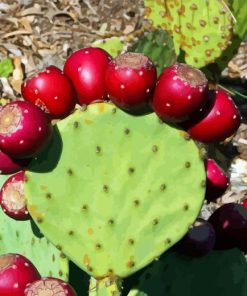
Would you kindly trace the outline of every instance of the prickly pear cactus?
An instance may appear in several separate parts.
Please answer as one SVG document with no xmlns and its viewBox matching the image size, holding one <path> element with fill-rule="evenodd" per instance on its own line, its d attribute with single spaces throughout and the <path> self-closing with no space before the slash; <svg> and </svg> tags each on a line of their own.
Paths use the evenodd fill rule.
<svg viewBox="0 0 247 296">
<path fill-rule="evenodd" d="M 138 277 L 135 275 L 130 278 L 126 279 L 126 291 L 127 296 L 172 296 L 176 295 L 191 296 L 223 295 L 228 296 L 236 295 L 240 296 L 244 296 L 247 286 L 247 277 L 246 260 L 243 253 L 237 249 L 213 251 L 205 256 L 198 258 L 193 258 L 185 256 L 170 250 L 161 256 L 160 260 L 154 262 L 138 274 Z"/>
<path fill-rule="evenodd" d="M 16 221 L 10 218 L 0 209 L 0 254 L 11 253 L 19 253 L 25 256 L 32 261 L 39 271 L 42 276 L 52 276 L 67 280 L 68 276 L 68 261 L 64 255 L 59 251 L 50 243 L 48 242 L 46 238 L 39 235 L 39 237 L 34 234 L 31 226 L 30 221 Z M 0 175 L 0 188 L 8 177 L 7 176 Z"/>
<path fill-rule="evenodd" d="M 121 53 L 124 49 L 124 39 L 120 37 L 115 36 L 113 37 L 104 39 L 95 41 L 93 44 L 94 47 L 98 47 L 103 49 L 107 51 L 112 57 L 115 57 Z"/>
<path fill-rule="evenodd" d="M 196 1 L 192 0 L 166 0 L 162 1 L 156 0 L 145 0 L 146 16 L 152 23 L 154 27 L 161 27 L 173 36 L 174 41 L 177 54 L 179 54 L 181 48 L 185 53 L 185 59 L 187 63 L 195 66 L 196 67 L 202 67 L 212 62 L 217 58 L 221 56 L 222 51 L 226 49 L 231 41 L 233 24 L 233 17 L 225 1 L 217 0 L 200 0 Z"/>
<path fill-rule="evenodd" d="M 148 56 L 154 63 L 157 69 L 158 74 L 162 73 L 163 68 L 169 66 L 175 62 L 177 57 L 175 52 L 173 40 L 171 36 L 165 31 L 161 29 L 158 29 L 151 32 L 147 32 L 144 36 L 140 37 L 135 43 L 128 48 L 128 51 L 132 52 L 143 53 Z"/>
<path fill-rule="evenodd" d="M 231 6 L 233 13 L 234 16 L 236 20 L 236 22 L 234 26 L 234 32 L 241 38 L 242 38 L 246 35 L 247 29 L 247 25 L 246 21 L 247 17 L 247 2 L 244 0 L 230 0 Z"/>
<path fill-rule="evenodd" d="M 174 244 L 187 232 L 188 228 L 198 215 L 204 198 L 204 183 L 205 177 L 204 166 L 196 146 L 192 141 L 188 141 L 182 132 L 159 121 L 155 114 L 140 116 L 129 115 L 109 103 L 94 103 L 84 111 L 79 110 L 65 119 L 57 123 L 57 128 L 51 145 L 32 162 L 26 175 L 25 189 L 29 211 L 44 235 L 69 257 L 73 262 L 92 276 L 98 279 L 95 289 L 100 291 L 106 287 L 118 290 L 117 280 L 113 280 L 114 284 L 109 286 L 106 282 L 98 280 L 109 276 L 111 280 L 125 277 L 141 269 Z M 95 295 L 106 295 L 100 292 Z"/>
</svg>

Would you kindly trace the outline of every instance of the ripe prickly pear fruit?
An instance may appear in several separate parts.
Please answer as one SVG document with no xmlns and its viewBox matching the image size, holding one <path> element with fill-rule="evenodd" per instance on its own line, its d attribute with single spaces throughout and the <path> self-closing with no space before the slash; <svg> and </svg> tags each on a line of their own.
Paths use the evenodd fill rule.
<svg viewBox="0 0 247 296">
<path fill-rule="evenodd" d="M 59 279 L 49 277 L 45 278 L 42 278 L 28 285 L 27 286 L 24 292 L 24 296 L 36 296 L 49 295 L 70 296 L 75 296 L 77 295 L 73 288 L 67 283 Z"/>
<path fill-rule="evenodd" d="M 193 257 L 198 257 L 203 256 L 207 254 L 214 248 L 215 242 L 215 232 L 213 227 L 210 223 L 203 219 L 199 218 L 198 218 L 194 224 L 192 226 L 187 233 L 174 247 L 175 250 L 185 255 Z"/>
<path fill-rule="evenodd" d="M 244 198 L 241 203 L 246 209 L 247 207 L 247 198 Z"/>
<path fill-rule="evenodd" d="M 36 106 L 29 102 L 19 101 L 15 101 L 4 106 L 0 111 L 0 149 L 4 152 L 12 157 L 17 158 L 26 158 L 31 157 L 40 152 L 48 143 L 51 137 L 52 133 L 52 126 L 50 121 L 47 115 Z"/>
<path fill-rule="evenodd" d="M 229 203 L 225 204 L 219 208 L 210 216 L 209 221 L 213 226 L 215 230 L 216 234 L 216 248 L 219 249 L 238 248 L 245 252 L 247 251 L 247 241 L 246 237 L 247 229 L 247 209 L 243 205 L 235 203 Z"/>
<path fill-rule="evenodd" d="M 191 118 L 187 124 L 185 123 L 187 131 L 193 139 L 206 143 L 209 143 L 222 141 L 231 136 L 238 128 L 241 122 L 240 114 L 236 106 L 233 101 L 224 90 L 213 90 L 209 92 L 208 103 L 201 109 L 197 112 L 191 116 Z"/>
<path fill-rule="evenodd" d="M 35 267 L 28 259 L 21 255 L 17 254 L 13 254 L 5 254 L 0 256 L 0 296 L 23 296 L 26 285 L 39 279 L 40 279 L 40 275 Z"/>
<path fill-rule="evenodd" d="M 216 163 L 213 159 L 206 159 L 205 162 L 206 173 L 207 177 L 206 182 L 206 188 L 205 199 L 209 201 L 215 200 L 216 199 L 222 195 L 226 190 L 229 184 L 229 179 L 227 175 L 225 173 Z"/>
<path fill-rule="evenodd" d="M 43 70 L 39 72 L 34 76 L 28 79 L 23 83 L 21 88 L 22 92 L 23 98 L 39 107 L 53 118 L 62 118 L 66 116 L 74 109 L 76 101 L 76 95 L 72 85 L 68 78 L 64 74 L 61 70 L 54 66 L 50 66 Z"/>
<path fill-rule="evenodd" d="M 153 92 L 156 83 L 157 77 L 157 72 L 155 67 L 152 61 L 148 57 L 143 54 L 139 53 L 133 53 L 129 52 L 120 55 L 109 63 L 106 73 L 105 81 L 106 85 L 107 94 L 111 101 L 119 107 L 126 110 L 131 111 L 138 109 L 142 109 L 144 107 L 148 104 Z"/>
<path fill-rule="evenodd" d="M 101 101 L 107 99 L 106 95 L 105 84 L 104 80 L 105 72 L 112 57 L 104 50 L 99 48 L 83 48 L 73 53 L 66 61 L 64 67 L 64 72 L 66 76 L 70 79 L 76 91 L 79 102 L 81 105 L 85 104 L 89 104 L 95 101 Z"/>
<path fill-rule="evenodd" d="M 20 160 L 14 159 L 12 158 L 0 150 L 0 174 L 12 174 L 17 172 L 21 170 L 25 167 L 27 166 L 31 159 L 18 159 Z"/>
<path fill-rule="evenodd" d="M 0 191 L 0 204 L 4 212 L 10 217 L 16 220 L 26 220 L 30 219 L 30 217 L 26 206 L 26 202 L 24 192 L 24 171 L 21 171 L 9 177 L 6 181 L 2 187 Z"/>
<path fill-rule="evenodd" d="M 165 68 L 159 77 L 156 86 L 152 102 L 152 106 L 157 115 L 164 121 L 173 122 L 180 122 L 185 120 L 191 114 L 206 103 L 207 99 L 208 86 L 208 82 L 204 74 L 199 70 L 189 65 L 178 63 L 169 67 Z"/>
</svg>

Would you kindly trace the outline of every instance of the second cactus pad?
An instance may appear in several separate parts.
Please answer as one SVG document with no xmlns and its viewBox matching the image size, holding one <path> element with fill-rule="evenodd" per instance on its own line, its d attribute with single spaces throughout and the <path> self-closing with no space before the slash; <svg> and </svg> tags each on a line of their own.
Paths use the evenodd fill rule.
<svg viewBox="0 0 247 296">
<path fill-rule="evenodd" d="M 180 239 L 197 216 L 203 202 L 205 190 L 203 184 L 205 177 L 204 166 L 194 141 L 187 141 L 182 132 L 159 121 L 155 114 L 140 116 L 129 115 L 109 103 L 94 103 L 84 111 L 79 110 L 65 119 L 57 123 L 57 128 L 52 144 L 32 162 L 26 175 L 25 189 L 30 213 L 43 233 L 77 265 L 95 278 L 101 278 L 113 275 L 123 278 L 135 272 L 148 264 Z"/>
<path fill-rule="evenodd" d="M 162 1 L 158 0 L 145 0 L 146 13 L 146 17 L 152 22 L 154 27 L 160 27 L 164 29 L 173 36 L 173 39 L 177 54 L 179 54 L 181 48 L 185 53 L 185 59 L 187 63 L 196 67 L 202 67 L 213 62 L 222 55 L 222 51 L 226 49 L 231 41 L 233 24 L 234 20 L 231 12 L 227 5 L 228 1 L 216 0 L 196 0 L 185 0 L 181 1 L 177 0 L 166 0 Z"/>
<path fill-rule="evenodd" d="M 66 257 L 58 250 L 44 237 L 40 233 L 39 236 L 34 234 L 34 230 L 32 227 L 32 222 L 28 220 L 29 221 L 17 221 L 13 219 L 8 216 L 0 208 L 0 255 L 11 253 L 18 253 L 28 258 L 36 267 L 41 275 L 44 276 L 57 277 L 64 280 L 68 280 L 69 267 L 69 263 Z M 4 183 L 8 179 L 10 175 L 0 175 L 0 188 Z"/>
</svg>

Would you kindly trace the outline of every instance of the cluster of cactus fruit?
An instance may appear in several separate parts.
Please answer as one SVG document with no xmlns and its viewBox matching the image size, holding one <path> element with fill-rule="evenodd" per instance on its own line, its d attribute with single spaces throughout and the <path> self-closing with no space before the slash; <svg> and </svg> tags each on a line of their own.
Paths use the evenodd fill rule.
<svg viewBox="0 0 247 296">
<path fill-rule="evenodd" d="M 205 143 L 219 142 L 229 137 L 239 128 L 241 120 L 239 112 L 233 101 L 226 92 L 218 89 L 209 89 L 208 81 L 201 71 L 185 64 L 179 63 L 164 68 L 158 78 L 156 67 L 150 58 L 143 54 L 130 52 L 118 55 L 114 60 L 104 49 L 90 47 L 78 50 L 68 58 L 62 71 L 54 66 L 50 66 L 25 81 L 22 86 L 23 99 L 8 104 L 0 108 L 0 166 L 1 174 L 11 175 L 3 185 L 0 194 L 0 203 L 4 213 L 16 220 L 32 220 L 44 236 L 80 268 L 96 279 L 91 281 L 89 295 L 121 295 L 121 280 L 146 266 L 165 251 L 172 247 L 177 251 L 192 256 L 203 256 L 214 248 L 237 247 L 244 251 L 247 247 L 243 234 L 246 233 L 247 210 L 244 205 L 232 203 L 221 207 L 207 221 L 197 218 L 204 200 L 212 201 L 221 196 L 227 188 L 229 181 L 227 176 L 212 159 L 202 159 L 197 145 L 192 139 Z M 0 257 L 0 294 L 17 296 L 48 295 L 76 295 L 72 286 L 54 277 L 42 278 L 29 260 L 19 254 L 5 254 Z"/>
<path fill-rule="evenodd" d="M 41 277 L 38 271 L 31 261 L 25 257 L 19 254 L 8 253 L 0 256 L 0 271 L 1 275 L 0 280 L 0 287 L 1 295 L 5 296 L 12 295 L 20 296 L 25 295 L 25 296 L 46 295 L 55 295 L 55 293 L 58 293 L 57 295 L 61 295 L 74 296 L 76 295 L 74 290 L 69 284 L 62 280 L 50 277 Z M 48 291 L 53 291 L 54 293 L 52 294 Z"/>
</svg>

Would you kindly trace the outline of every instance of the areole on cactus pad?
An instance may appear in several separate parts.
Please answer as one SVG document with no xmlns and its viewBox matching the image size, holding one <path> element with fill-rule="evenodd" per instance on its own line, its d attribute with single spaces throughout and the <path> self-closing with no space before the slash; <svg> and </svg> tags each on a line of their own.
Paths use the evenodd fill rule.
<svg viewBox="0 0 247 296">
<path fill-rule="evenodd" d="M 181 1 L 175 0 L 166 0 L 162 1 L 158 0 L 145 0 L 144 4 L 146 8 L 146 16 L 152 23 L 154 27 L 162 28 L 172 35 L 177 55 L 181 49 L 185 52 L 185 59 L 187 63 L 196 67 L 202 67 L 215 61 L 229 45 L 231 43 L 234 19 L 227 5 L 229 1 L 213 0 L 196 0 L 185 0 Z M 223 59 L 222 59 L 218 62 L 223 63 Z"/>
<path fill-rule="evenodd" d="M 73 114 L 57 123 L 53 140 L 48 148 L 32 161 L 26 174 L 25 190 L 27 198 L 29 212 L 44 235 L 70 258 L 77 265 L 98 280 L 95 288 L 99 288 L 105 278 L 124 278 L 144 267 L 179 240 L 187 231 L 198 215 L 203 202 L 205 190 L 205 170 L 199 151 L 193 141 L 187 139 L 183 132 L 161 122 L 154 113 L 143 116 L 133 116 L 128 114 L 109 103 L 94 103 L 84 110 L 78 110 Z M 100 293 L 95 295 L 106 295 Z"/>
</svg>

